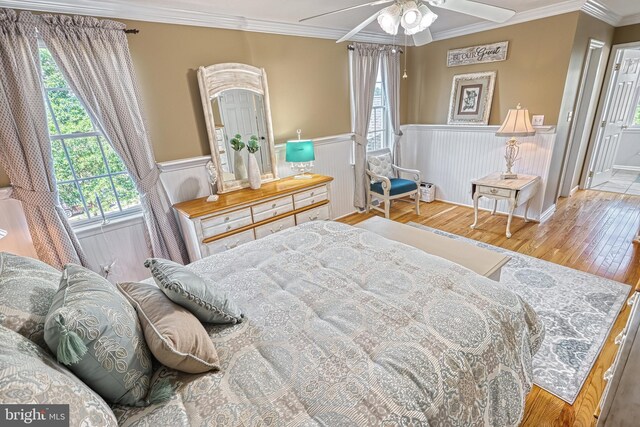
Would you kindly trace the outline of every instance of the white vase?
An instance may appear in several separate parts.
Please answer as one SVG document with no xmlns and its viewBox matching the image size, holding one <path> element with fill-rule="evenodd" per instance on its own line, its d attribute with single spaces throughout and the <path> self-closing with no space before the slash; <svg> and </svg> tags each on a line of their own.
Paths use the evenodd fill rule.
<svg viewBox="0 0 640 427">
<path fill-rule="evenodd" d="M 247 169 L 241 151 L 234 151 L 234 175 L 236 180 L 243 181 L 247 180 L 248 176 L 247 173 Z"/>
<path fill-rule="evenodd" d="M 248 178 L 251 189 L 259 189 L 261 186 L 261 175 L 258 163 L 254 153 L 249 153 L 248 160 Z"/>
</svg>

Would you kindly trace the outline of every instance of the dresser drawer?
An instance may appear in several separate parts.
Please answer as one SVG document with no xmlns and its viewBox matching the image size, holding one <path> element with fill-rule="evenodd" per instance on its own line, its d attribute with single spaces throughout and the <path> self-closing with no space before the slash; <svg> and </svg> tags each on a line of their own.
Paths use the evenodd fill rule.
<svg viewBox="0 0 640 427">
<path fill-rule="evenodd" d="M 319 202 L 324 201 L 328 199 L 328 192 L 324 192 L 307 198 L 299 200 L 295 202 L 295 209 L 301 209 Z"/>
<path fill-rule="evenodd" d="M 303 224 L 307 222 L 318 220 L 329 220 L 329 208 L 328 204 L 294 215 L 296 216 L 296 222 L 298 225 Z"/>
<path fill-rule="evenodd" d="M 245 243 L 255 240 L 254 231 L 251 229 L 216 241 L 203 245 L 206 249 L 207 255 L 210 255 L 223 252 L 227 250 L 233 249 L 238 246 Z"/>
<path fill-rule="evenodd" d="M 324 194 L 326 200 L 327 196 L 328 189 L 326 185 L 318 187 L 302 192 L 293 195 L 295 206 L 296 204 L 296 209 L 300 209 L 299 203 L 306 199 L 309 199 Z"/>
<path fill-rule="evenodd" d="M 219 225 L 213 227 L 203 228 L 203 237 L 206 239 L 212 237 L 245 227 L 253 223 L 251 216 L 247 216 L 236 220 L 223 223 Z"/>
<path fill-rule="evenodd" d="M 508 198 L 512 195 L 512 190 L 492 187 L 478 186 L 477 191 L 481 194 L 487 196 L 491 196 Z"/>
<path fill-rule="evenodd" d="M 293 227 L 296 225 L 294 215 L 287 217 L 255 228 L 255 233 L 256 239 L 258 239 L 274 234 L 287 228 Z"/>
<path fill-rule="evenodd" d="M 276 209 L 292 204 L 292 197 L 290 196 L 285 197 L 273 200 L 253 206 L 252 209 L 254 217 L 258 214 Z"/>
<path fill-rule="evenodd" d="M 288 198 L 289 202 L 288 204 L 277 207 L 274 209 L 269 210 L 258 213 L 254 213 L 254 222 L 257 223 L 289 212 L 293 211 L 293 205 L 291 202 L 291 198 Z"/>
<path fill-rule="evenodd" d="M 201 225 L 203 230 L 209 228 L 216 227 L 220 225 L 225 224 L 246 218 L 251 218 L 251 211 L 249 207 L 242 209 L 213 216 L 208 217 L 201 220 Z"/>
</svg>

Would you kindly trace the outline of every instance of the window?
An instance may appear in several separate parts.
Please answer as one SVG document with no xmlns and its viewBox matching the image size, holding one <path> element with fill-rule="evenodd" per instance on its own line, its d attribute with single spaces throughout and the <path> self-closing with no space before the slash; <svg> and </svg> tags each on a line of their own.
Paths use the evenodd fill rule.
<svg viewBox="0 0 640 427">
<path fill-rule="evenodd" d="M 95 126 L 84 108 L 67 84 L 47 48 L 41 47 L 40 54 L 43 82 L 46 94 L 47 117 L 51 141 L 55 175 L 62 206 L 71 222 L 75 223 L 100 218 L 100 204 L 106 216 L 113 216 L 141 209 L 139 195 L 121 160 L 101 133 Z"/>
<path fill-rule="evenodd" d="M 636 106 L 634 118 L 633 122 L 633 126 L 635 126 L 640 127 L 640 95 L 638 98 L 638 102 Z"/>
<path fill-rule="evenodd" d="M 372 151 L 386 148 L 390 146 L 389 142 L 390 138 L 389 133 L 389 109 L 381 71 L 379 71 L 374 92 L 374 99 L 371 117 L 367 137 L 368 142 L 367 151 Z"/>
</svg>

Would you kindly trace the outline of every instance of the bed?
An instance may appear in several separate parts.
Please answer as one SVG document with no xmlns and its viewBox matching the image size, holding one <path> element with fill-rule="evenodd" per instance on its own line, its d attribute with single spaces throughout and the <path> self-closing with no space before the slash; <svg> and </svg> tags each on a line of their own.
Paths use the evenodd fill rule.
<svg viewBox="0 0 640 427">
<path fill-rule="evenodd" d="M 191 269 L 225 289 L 244 311 L 247 319 L 236 326 L 206 326 L 221 358 L 221 371 L 193 376 L 161 367 L 155 376 L 170 379 L 179 389 L 167 404 L 142 408 L 113 407 L 120 425 L 160 426 L 171 420 L 172 425 L 209 426 L 269 426 L 478 425 L 511 426 L 521 423 L 526 396 L 532 385 L 531 361 L 543 338 L 543 327 L 532 308 L 502 285 L 445 260 L 357 228 L 333 222 L 315 222 L 300 226 L 193 263 Z"/>
</svg>

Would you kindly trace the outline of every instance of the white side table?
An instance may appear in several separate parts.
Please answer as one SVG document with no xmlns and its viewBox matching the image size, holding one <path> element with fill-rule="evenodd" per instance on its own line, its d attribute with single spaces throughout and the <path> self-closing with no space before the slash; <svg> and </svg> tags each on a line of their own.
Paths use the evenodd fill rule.
<svg viewBox="0 0 640 427">
<path fill-rule="evenodd" d="M 486 197 L 494 200 L 493 216 L 496 212 L 498 200 L 508 200 L 509 204 L 509 208 L 508 219 L 506 229 L 506 237 L 509 238 L 513 235 L 510 230 L 513 214 L 516 208 L 526 203 L 524 219 L 528 222 L 527 215 L 530 203 L 538 190 L 540 180 L 540 176 L 518 175 L 518 179 L 502 179 L 499 173 L 494 173 L 483 178 L 472 181 L 472 191 L 474 202 L 474 222 L 471 228 L 475 229 L 478 222 L 478 205 L 480 197 Z"/>
</svg>

